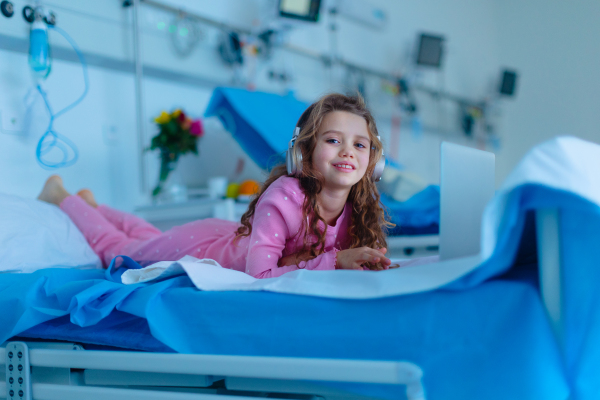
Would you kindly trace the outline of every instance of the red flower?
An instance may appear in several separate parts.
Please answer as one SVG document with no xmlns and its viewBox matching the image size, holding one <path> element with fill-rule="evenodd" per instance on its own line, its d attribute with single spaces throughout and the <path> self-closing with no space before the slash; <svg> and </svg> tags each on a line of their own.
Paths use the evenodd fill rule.
<svg viewBox="0 0 600 400">
<path fill-rule="evenodd" d="M 191 126 L 192 122 L 193 121 L 189 118 L 186 118 L 186 120 L 180 123 L 181 126 L 183 130 L 189 130 Z"/>
<path fill-rule="evenodd" d="M 190 134 L 194 136 L 200 137 L 202 136 L 204 132 L 202 123 L 200 119 L 193 121 L 190 127 Z"/>
<path fill-rule="evenodd" d="M 178 117 L 178 122 L 183 123 L 186 119 L 187 117 L 183 111 L 181 111 Z"/>
</svg>

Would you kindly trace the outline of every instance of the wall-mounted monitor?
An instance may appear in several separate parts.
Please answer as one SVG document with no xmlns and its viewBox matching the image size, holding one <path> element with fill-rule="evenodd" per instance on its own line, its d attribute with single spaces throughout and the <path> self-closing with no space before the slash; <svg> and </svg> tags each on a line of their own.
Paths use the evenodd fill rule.
<svg viewBox="0 0 600 400">
<path fill-rule="evenodd" d="M 516 88 L 517 74 L 515 71 L 507 70 L 503 70 L 501 80 L 499 88 L 499 93 L 503 95 L 509 96 L 513 96 Z"/>
<path fill-rule="evenodd" d="M 416 62 L 419 65 L 429 66 L 438 68 L 441 66 L 443 50 L 444 37 L 438 35 L 420 34 L 419 44 Z"/>
<path fill-rule="evenodd" d="M 279 15 L 283 17 L 297 19 L 312 22 L 317 22 L 319 18 L 319 13 L 321 2 L 321 0 L 279 0 Z"/>
</svg>

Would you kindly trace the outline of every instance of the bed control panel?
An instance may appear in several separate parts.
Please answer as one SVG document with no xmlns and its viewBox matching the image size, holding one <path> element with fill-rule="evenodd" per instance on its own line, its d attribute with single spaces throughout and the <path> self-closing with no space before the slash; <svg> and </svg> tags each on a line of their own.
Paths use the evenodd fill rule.
<svg viewBox="0 0 600 400">
<path fill-rule="evenodd" d="M 5 354 L 6 358 L 5 362 L 6 368 L 6 400 L 31 400 L 31 391 L 30 372 L 29 353 L 27 345 L 22 342 L 8 342 Z"/>
</svg>

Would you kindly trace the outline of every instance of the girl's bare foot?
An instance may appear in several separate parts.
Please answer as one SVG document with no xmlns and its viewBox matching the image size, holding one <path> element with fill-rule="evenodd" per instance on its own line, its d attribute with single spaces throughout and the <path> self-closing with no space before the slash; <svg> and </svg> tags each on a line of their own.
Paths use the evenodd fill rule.
<svg viewBox="0 0 600 400">
<path fill-rule="evenodd" d="M 59 206 L 62 201 L 71 194 L 64 188 L 62 180 L 60 176 L 56 175 L 51 175 L 47 180 L 39 196 L 38 195 L 38 200 L 44 201 Z"/>
<path fill-rule="evenodd" d="M 88 189 L 83 189 L 76 193 L 79 196 L 89 205 L 95 208 L 99 206 L 98 205 L 92 192 Z"/>
</svg>

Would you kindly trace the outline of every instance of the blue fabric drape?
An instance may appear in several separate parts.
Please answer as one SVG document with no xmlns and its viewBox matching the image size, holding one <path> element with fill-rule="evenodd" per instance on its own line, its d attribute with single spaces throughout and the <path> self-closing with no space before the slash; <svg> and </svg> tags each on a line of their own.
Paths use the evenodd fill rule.
<svg viewBox="0 0 600 400">
<path fill-rule="evenodd" d="M 263 169 L 268 170 L 275 165 L 285 161 L 284 156 L 295 127 L 297 121 L 308 105 L 296 99 L 291 95 L 285 96 L 269 93 L 249 91 L 242 89 L 221 87 L 215 89 L 205 113 L 206 117 L 215 116 L 219 118 L 223 124 L 254 162 Z"/>
</svg>

